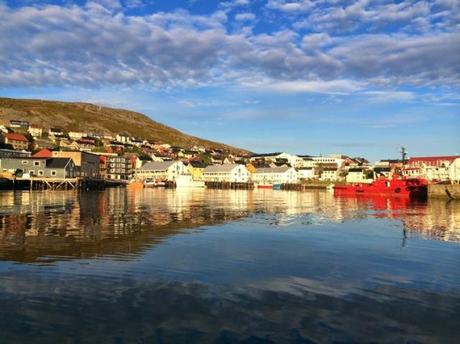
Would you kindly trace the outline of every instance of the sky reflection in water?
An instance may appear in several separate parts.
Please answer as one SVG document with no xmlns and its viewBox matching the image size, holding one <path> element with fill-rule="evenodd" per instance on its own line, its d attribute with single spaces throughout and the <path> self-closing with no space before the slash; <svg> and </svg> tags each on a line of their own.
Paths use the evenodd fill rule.
<svg viewBox="0 0 460 344">
<path fill-rule="evenodd" d="M 146 190 L 138 194 L 122 189 L 112 189 L 104 192 L 78 193 L 70 192 L 0 193 L 0 333 L 6 342 L 184 342 L 329 342 L 334 341 L 357 342 L 450 342 L 459 337 L 460 303 L 460 203 L 440 200 L 421 203 L 383 198 L 336 198 L 328 192 L 314 192 L 186 190 Z"/>
</svg>

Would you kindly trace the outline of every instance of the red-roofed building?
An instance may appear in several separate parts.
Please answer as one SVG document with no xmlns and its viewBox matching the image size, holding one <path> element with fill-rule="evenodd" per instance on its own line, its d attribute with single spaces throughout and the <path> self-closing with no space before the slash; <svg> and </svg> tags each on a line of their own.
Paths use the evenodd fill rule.
<svg viewBox="0 0 460 344">
<path fill-rule="evenodd" d="M 41 150 L 32 155 L 32 157 L 37 158 L 49 158 L 53 157 L 53 154 L 51 150 L 47 149 L 41 149 Z"/>
<path fill-rule="evenodd" d="M 28 140 L 24 135 L 16 133 L 7 133 L 3 134 L 3 141 L 5 144 L 9 144 L 16 150 L 27 150 L 29 145 L 29 141 Z"/>
<path fill-rule="evenodd" d="M 409 159 L 408 164 L 404 169 L 403 173 L 408 176 L 420 176 L 429 180 L 443 181 L 449 179 L 449 173 L 451 164 L 458 158 L 460 158 L 460 156 L 433 156 L 429 157 L 413 157 Z"/>
<path fill-rule="evenodd" d="M 408 162 L 408 165 L 412 167 L 434 166 L 435 167 L 446 167 L 450 165 L 456 158 L 460 158 L 460 156 L 433 156 L 429 157 L 411 157 Z"/>
</svg>

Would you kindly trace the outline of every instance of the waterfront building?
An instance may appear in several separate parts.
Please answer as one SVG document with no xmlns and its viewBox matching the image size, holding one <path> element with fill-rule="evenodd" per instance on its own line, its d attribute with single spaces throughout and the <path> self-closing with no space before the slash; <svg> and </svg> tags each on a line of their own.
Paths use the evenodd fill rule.
<svg viewBox="0 0 460 344">
<path fill-rule="evenodd" d="M 354 168 L 349 168 L 348 172 L 346 176 L 346 182 L 349 183 L 371 183 L 373 180 L 372 176 L 373 172 L 365 168 L 359 167 L 352 167 Z"/>
<path fill-rule="evenodd" d="M 408 165 L 408 166 L 413 167 L 422 167 L 427 166 L 442 167 L 449 166 L 455 159 L 460 158 L 460 156 L 456 155 L 451 155 L 453 156 L 439 156 L 417 157 L 413 157 L 409 158 Z"/>
<path fill-rule="evenodd" d="M 190 161 L 188 165 L 187 166 L 188 174 L 189 172 L 192 177 L 192 180 L 198 181 L 202 181 L 203 179 L 203 173 L 204 169 L 206 166 L 200 161 Z"/>
<path fill-rule="evenodd" d="M 57 178 L 73 178 L 77 176 L 77 170 L 73 161 L 71 158 L 40 158 L 30 157 L 28 158 L 12 158 L 0 159 L 0 171 L 5 172 L 9 172 L 14 174 L 20 171 L 20 174 L 32 177 Z"/>
<path fill-rule="evenodd" d="M 405 166 L 403 170 L 403 174 L 407 176 L 420 176 L 425 178 L 431 181 L 442 181 L 450 179 L 450 167 L 454 161 L 460 157 L 457 155 L 452 156 L 442 156 L 420 157 L 411 157 L 408 162 L 407 166 Z"/>
<path fill-rule="evenodd" d="M 315 173 L 315 169 L 312 167 L 302 167 L 297 169 L 298 177 L 299 180 L 309 180 L 314 179 L 318 176 Z"/>
<path fill-rule="evenodd" d="M 459 183 L 460 183 L 460 157 L 454 160 L 449 167 L 449 178 L 452 182 Z"/>
<path fill-rule="evenodd" d="M 175 161 L 153 162 L 153 161 L 147 163 L 140 168 L 135 171 L 136 177 L 143 180 L 148 179 L 152 179 L 156 181 L 175 181 L 178 177 L 178 176 L 187 174 L 188 171 L 185 165 L 180 161 Z"/>
<path fill-rule="evenodd" d="M 339 172 L 337 168 L 336 167 L 333 167 L 329 168 L 323 168 L 320 175 L 319 180 L 324 181 L 337 181 L 339 178 Z"/>
<path fill-rule="evenodd" d="M 28 140 L 23 134 L 13 133 L 6 133 L 4 134 L 3 135 L 3 142 L 6 144 L 10 144 L 13 148 L 15 150 L 27 150 L 29 145 L 29 141 Z"/>
<path fill-rule="evenodd" d="M 21 151 L 6 149 L 0 149 L 0 159 L 5 158 L 21 158 L 30 157 L 31 155 L 31 153 L 27 151 Z"/>
<path fill-rule="evenodd" d="M 107 166 L 106 175 L 107 179 L 120 180 L 129 180 L 132 176 L 132 172 L 131 163 L 129 159 L 124 157 L 116 156 L 106 156 Z"/>
<path fill-rule="evenodd" d="M 99 157 L 96 155 L 88 152 L 80 151 L 52 151 L 52 157 L 59 158 L 71 158 L 77 168 L 78 174 L 80 177 L 95 178 L 99 178 L 100 174 Z"/>
<path fill-rule="evenodd" d="M 249 173 L 244 165 L 236 164 L 225 164 L 221 165 L 215 165 L 207 166 L 203 171 L 203 177 L 205 182 L 223 182 L 240 183 L 244 183 L 248 182 L 249 178 Z"/>
<path fill-rule="evenodd" d="M 296 170 L 292 167 L 286 166 L 276 166 L 278 167 L 261 168 L 257 168 L 253 174 L 252 172 L 251 178 L 254 183 L 261 184 L 267 184 L 288 183 L 292 184 L 293 183 L 297 183 L 298 179 L 298 174 Z"/>
</svg>

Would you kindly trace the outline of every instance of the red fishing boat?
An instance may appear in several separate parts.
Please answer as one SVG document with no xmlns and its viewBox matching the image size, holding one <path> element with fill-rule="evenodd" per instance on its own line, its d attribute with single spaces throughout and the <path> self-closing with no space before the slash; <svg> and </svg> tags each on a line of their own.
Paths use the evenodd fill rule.
<svg viewBox="0 0 460 344">
<path fill-rule="evenodd" d="M 380 195 L 413 198 L 426 198 L 427 194 L 427 180 L 420 178 L 406 178 L 398 176 L 396 173 L 393 173 L 392 178 L 380 177 L 369 184 L 361 183 L 363 184 L 338 184 L 333 187 L 335 194 L 374 195 Z"/>
</svg>

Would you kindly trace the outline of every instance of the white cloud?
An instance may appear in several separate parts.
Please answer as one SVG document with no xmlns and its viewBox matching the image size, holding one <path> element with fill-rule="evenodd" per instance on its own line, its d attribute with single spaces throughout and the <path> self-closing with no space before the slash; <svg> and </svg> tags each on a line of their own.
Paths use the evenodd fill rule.
<svg viewBox="0 0 460 344">
<path fill-rule="evenodd" d="M 299 1 L 273 0 L 268 0 L 267 4 L 267 8 L 281 11 L 283 12 L 292 14 L 293 13 L 299 13 L 304 12 L 308 10 L 314 6 L 314 1 L 304 0 Z"/>
<path fill-rule="evenodd" d="M 335 80 L 325 81 L 321 80 L 309 81 L 288 81 L 266 80 L 262 80 L 251 83 L 248 83 L 244 86 L 278 92 L 295 93 L 315 93 L 338 94 L 349 94 L 360 90 L 364 87 L 363 83 L 351 80 Z"/>
<path fill-rule="evenodd" d="M 145 16 L 129 16 L 120 11 L 113 11 L 93 2 L 83 7 L 75 6 L 64 7 L 54 6 L 26 7 L 15 9 L 0 5 L 0 86 L 47 85 L 75 85 L 90 86 L 142 84 L 157 87 L 191 86 L 221 83 L 244 83 L 255 80 L 268 80 L 267 87 L 277 91 L 340 93 L 354 92 L 364 84 L 395 89 L 398 85 L 429 86 L 449 85 L 456 88 L 460 85 L 460 34 L 456 32 L 431 32 L 416 34 L 363 34 L 351 36 L 338 36 L 328 33 L 311 33 L 303 35 L 288 29 L 276 32 L 255 34 L 250 31 L 231 33 L 227 27 L 229 18 L 225 11 L 219 10 L 210 15 L 194 15 L 184 10 L 165 13 L 160 12 Z M 358 12 L 365 3 L 360 1 L 356 8 L 348 9 L 348 13 Z M 252 18 L 252 13 L 239 13 L 240 20 Z"/>
<path fill-rule="evenodd" d="M 416 95 L 412 92 L 405 91 L 383 90 L 377 91 L 365 91 L 361 94 L 376 101 L 382 102 L 403 101 L 411 101 L 416 99 Z"/>
<path fill-rule="evenodd" d="M 252 13 L 248 13 L 249 12 L 245 13 L 240 13 L 235 15 L 235 20 L 240 21 L 251 21 L 255 20 L 256 16 Z"/>
</svg>

